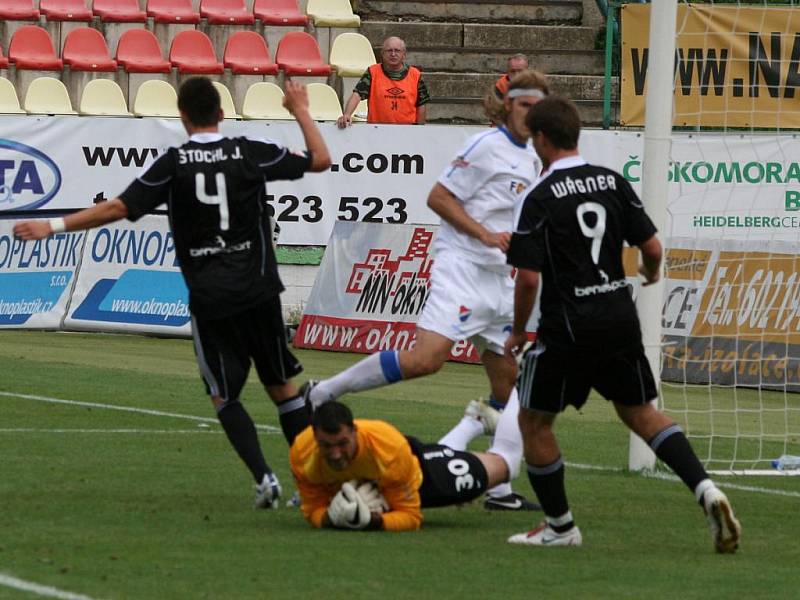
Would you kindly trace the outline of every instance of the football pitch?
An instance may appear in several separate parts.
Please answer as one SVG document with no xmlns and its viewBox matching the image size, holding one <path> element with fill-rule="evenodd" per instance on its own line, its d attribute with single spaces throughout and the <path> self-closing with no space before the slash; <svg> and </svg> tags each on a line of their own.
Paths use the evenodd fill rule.
<svg viewBox="0 0 800 600">
<path fill-rule="evenodd" d="M 252 480 L 217 424 L 197 372 L 191 341 L 116 335 L 7 331 L 0 332 L 0 461 L 0 598 L 58 597 L 75 599 L 290 598 L 766 598 L 796 598 L 800 587 L 800 477 L 718 477 L 744 528 L 738 554 L 715 555 L 702 512 L 681 482 L 625 472 L 629 436 L 606 403 L 594 396 L 580 413 L 570 409 L 557 423 L 572 510 L 585 538 L 582 547 L 536 548 L 507 545 L 506 538 L 538 523 L 542 513 L 488 512 L 479 504 L 426 511 L 422 531 L 401 534 L 311 530 L 295 507 L 260 512 L 252 509 Z M 435 441 L 460 419 L 467 401 L 488 392 L 484 373 L 478 366 L 449 364 L 435 376 L 343 398 L 360 418 L 382 418 L 425 441 Z M 279 475 L 287 498 L 293 490 L 285 441 L 280 433 L 276 412 L 252 373 L 241 399 L 260 427 L 267 460 Z M 332 375 L 360 357 L 348 354 L 297 351 L 308 378 Z M 513 483 L 517 492 L 532 495 L 525 473 Z M 472 449 L 485 450 L 489 438 L 481 438 Z"/>
</svg>

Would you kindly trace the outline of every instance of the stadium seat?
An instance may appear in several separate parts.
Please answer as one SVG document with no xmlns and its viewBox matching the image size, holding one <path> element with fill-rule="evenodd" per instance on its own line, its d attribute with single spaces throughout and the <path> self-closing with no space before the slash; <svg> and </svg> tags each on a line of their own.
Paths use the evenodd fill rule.
<svg viewBox="0 0 800 600">
<path fill-rule="evenodd" d="M 349 0 L 308 0 L 306 12 L 316 27 L 359 27 L 361 23 L 360 17 L 354 14 Z"/>
<path fill-rule="evenodd" d="M 242 111 L 242 117 L 245 119 L 257 119 L 280 120 L 293 119 L 292 115 L 282 106 L 284 94 L 280 87 L 270 82 L 261 82 L 251 85 L 248 89 L 243 102 Z"/>
<path fill-rule="evenodd" d="M 327 84 L 319 83 L 309 83 L 307 88 L 309 103 L 309 111 L 312 118 L 318 121 L 336 121 L 343 113 L 341 104 L 335 90 Z"/>
<path fill-rule="evenodd" d="M 171 45 L 169 60 L 172 64 L 182 74 L 220 74 L 224 72 L 223 64 L 218 62 L 210 39 L 202 32 L 195 30 L 188 30 L 177 33 Z"/>
<path fill-rule="evenodd" d="M 86 7 L 84 0 L 40 0 L 39 8 L 41 13 L 45 16 L 48 21 L 69 21 L 90 22 L 92 19 L 92 11 Z"/>
<path fill-rule="evenodd" d="M 277 26 L 296 25 L 305 26 L 308 22 L 308 16 L 302 13 L 299 9 L 297 4 L 297 0 L 255 0 L 254 7 L 254 14 L 255 18 L 260 20 L 265 26 Z"/>
<path fill-rule="evenodd" d="M 352 115 L 352 122 L 366 122 L 368 117 L 368 101 L 365 99 L 359 102 L 355 110 Z"/>
<path fill-rule="evenodd" d="M 97 16 L 104 22 L 145 22 L 147 16 L 145 12 L 140 9 L 138 0 L 93 0 L 93 13 Z"/>
<path fill-rule="evenodd" d="M 3 0 L 0 3 L 0 20 L 34 21 L 39 19 L 40 13 L 34 6 L 33 0 Z"/>
<path fill-rule="evenodd" d="M 132 29 L 122 34 L 117 47 L 116 60 L 127 72 L 144 73 L 171 73 L 171 64 L 163 58 L 160 46 L 154 34 L 145 29 Z"/>
<path fill-rule="evenodd" d="M 155 23 L 195 24 L 200 22 L 200 13 L 193 9 L 191 0 L 147 0 L 147 15 L 153 18 Z"/>
<path fill-rule="evenodd" d="M 116 72 L 117 62 L 111 58 L 103 36 L 98 30 L 87 27 L 81 27 L 70 32 L 65 39 L 62 55 L 63 63 L 75 71 Z"/>
<path fill-rule="evenodd" d="M 31 82 L 27 90 L 24 101 L 24 109 L 29 114 L 77 114 L 73 109 L 66 86 L 58 79 L 51 77 L 38 77 Z"/>
<path fill-rule="evenodd" d="M 332 67 L 340 77 L 360 77 L 371 65 L 376 63 L 375 55 L 370 41 L 361 34 L 353 32 L 346 32 L 336 36 L 331 49 L 330 63 Z"/>
<path fill-rule="evenodd" d="M 244 0 L 201 0 L 200 9 L 201 17 L 206 18 L 209 24 L 235 24 L 242 25 L 253 24 L 255 19 L 252 11 L 247 9 Z"/>
<path fill-rule="evenodd" d="M 277 48 L 275 61 L 286 76 L 328 76 L 331 72 L 331 67 L 323 62 L 317 42 L 312 36 L 304 32 L 297 31 L 286 33 L 280 41 Z"/>
<path fill-rule="evenodd" d="M 170 117 L 180 117 L 177 105 L 177 94 L 175 90 L 169 83 L 158 80 L 150 80 L 141 84 L 139 88 L 134 101 L 133 110 L 134 115 L 139 116 Z"/>
<path fill-rule="evenodd" d="M 52 39 L 45 29 L 37 26 L 25 26 L 18 29 L 13 36 L 10 43 L 8 60 L 15 65 L 17 69 L 44 70 L 62 70 L 63 62 L 57 56 L 54 49 Z"/>
<path fill-rule="evenodd" d="M 11 81 L 5 78 L 0 78 L 0 114 L 23 114 L 26 112 L 21 109 L 15 88 Z"/>
<path fill-rule="evenodd" d="M 222 83 L 214 81 L 213 84 L 220 95 L 221 105 L 225 118 L 231 118 L 235 119 L 240 117 L 236 112 L 232 96 L 228 88 Z"/>
<path fill-rule="evenodd" d="M 87 84 L 83 90 L 79 106 L 79 113 L 83 115 L 106 116 L 132 116 L 128 109 L 122 90 L 115 81 L 106 79 L 95 79 Z"/>
<path fill-rule="evenodd" d="M 278 75 L 278 66 L 271 60 L 266 42 L 262 36 L 252 31 L 240 31 L 234 33 L 228 38 L 222 63 L 235 74 L 255 74 Z"/>
</svg>

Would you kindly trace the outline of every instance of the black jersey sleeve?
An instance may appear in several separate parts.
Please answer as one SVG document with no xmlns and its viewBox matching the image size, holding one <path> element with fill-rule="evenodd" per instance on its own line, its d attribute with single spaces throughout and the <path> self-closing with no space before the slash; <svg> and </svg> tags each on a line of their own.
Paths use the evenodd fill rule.
<svg viewBox="0 0 800 600">
<path fill-rule="evenodd" d="M 291 180 L 301 178 L 309 169 L 311 165 L 311 156 L 309 152 L 295 153 L 278 144 L 247 139 L 248 152 L 255 165 L 262 171 L 268 181 L 275 180 Z"/>
<path fill-rule="evenodd" d="M 645 211 L 643 204 L 636 193 L 627 181 L 620 174 L 615 174 L 625 216 L 625 227 L 624 236 L 626 241 L 632 246 L 638 246 L 654 235 L 657 231 L 655 226 Z"/>
<path fill-rule="evenodd" d="M 136 221 L 159 205 L 167 201 L 169 196 L 169 189 L 175 173 L 174 168 L 175 163 L 169 151 L 162 155 L 143 173 L 133 181 L 119 197 L 128 209 L 128 220 Z"/>
<path fill-rule="evenodd" d="M 541 272 L 545 256 L 545 233 L 546 215 L 534 196 L 535 189 L 525 199 L 520 215 L 513 232 L 507 255 L 507 263 L 515 267 L 537 271 Z"/>
</svg>

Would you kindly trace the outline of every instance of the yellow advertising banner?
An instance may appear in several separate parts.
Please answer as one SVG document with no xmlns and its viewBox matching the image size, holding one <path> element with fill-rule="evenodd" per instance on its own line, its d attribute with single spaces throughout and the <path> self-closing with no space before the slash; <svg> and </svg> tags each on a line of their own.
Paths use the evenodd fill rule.
<svg viewBox="0 0 800 600">
<path fill-rule="evenodd" d="M 800 10 L 795 6 L 762 8 L 758 7 L 680 4 L 678 8 L 674 78 L 674 126 L 749 128 L 800 128 Z M 622 6 L 621 107 L 621 124 L 627 126 L 643 126 L 645 121 L 645 97 L 648 65 L 650 4 L 626 4 Z"/>
</svg>

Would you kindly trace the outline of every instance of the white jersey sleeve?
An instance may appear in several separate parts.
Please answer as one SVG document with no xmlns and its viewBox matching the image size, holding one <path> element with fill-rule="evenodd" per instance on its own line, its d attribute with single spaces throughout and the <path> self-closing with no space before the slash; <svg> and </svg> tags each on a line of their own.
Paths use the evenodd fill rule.
<svg viewBox="0 0 800 600">
<path fill-rule="evenodd" d="M 493 130 L 472 137 L 459 151 L 451 163 L 444 169 L 437 181 L 446 188 L 457 198 L 462 202 L 467 202 L 474 193 L 481 188 L 494 175 L 494 165 L 491 159 L 492 145 L 481 142 L 486 135 L 493 135 Z"/>
</svg>

